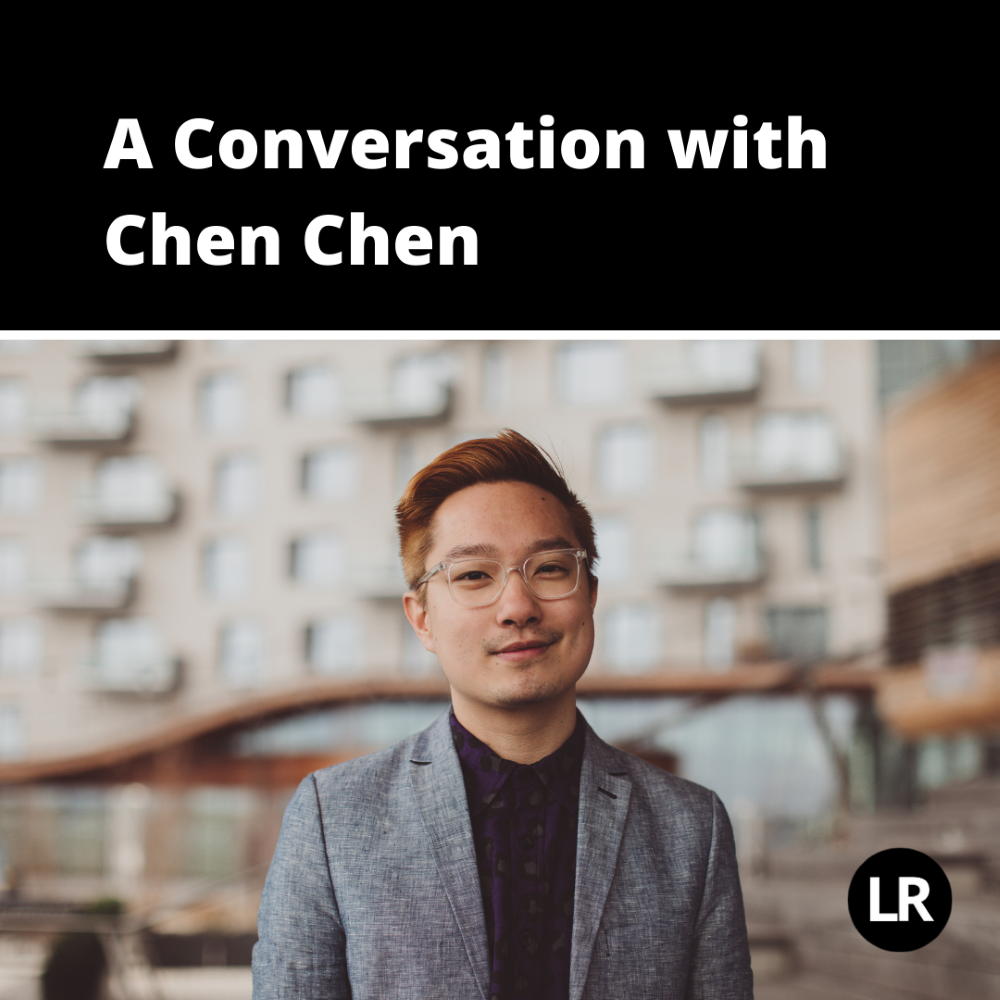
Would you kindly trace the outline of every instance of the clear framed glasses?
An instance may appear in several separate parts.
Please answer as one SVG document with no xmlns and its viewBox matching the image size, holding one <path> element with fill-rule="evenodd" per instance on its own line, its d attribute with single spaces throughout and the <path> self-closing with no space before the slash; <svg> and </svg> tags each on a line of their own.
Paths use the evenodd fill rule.
<svg viewBox="0 0 1000 1000">
<path fill-rule="evenodd" d="M 497 560 L 478 558 L 461 559 L 451 562 L 445 560 L 430 569 L 417 583 L 415 589 L 426 583 L 439 572 L 446 572 L 450 593 L 459 605 L 474 607 L 489 605 L 498 600 L 503 591 L 510 573 L 519 571 L 530 593 L 542 600 L 555 600 L 571 596 L 578 589 L 581 576 L 581 567 L 588 557 L 583 549 L 563 549 L 537 553 L 527 558 L 522 565 L 506 568 Z"/>
</svg>

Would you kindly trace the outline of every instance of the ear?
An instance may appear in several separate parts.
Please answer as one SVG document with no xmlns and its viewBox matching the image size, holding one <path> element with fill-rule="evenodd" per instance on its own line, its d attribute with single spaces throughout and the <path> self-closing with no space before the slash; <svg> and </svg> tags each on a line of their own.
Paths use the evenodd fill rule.
<svg viewBox="0 0 1000 1000">
<path fill-rule="evenodd" d="M 436 653 L 432 636 L 429 625 L 427 611 L 421 604 L 416 594 L 411 591 L 403 596 L 404 610 L 407 618 L 424 647 L 430 652 Z"/>
<path fill-rule="evenodd" d="M 598 586 L 598 581 L 597 577 L 592 577 L 588 580 L 590 588 L 590 600 L 592 613 L 596 605 Z"/>
</svg>

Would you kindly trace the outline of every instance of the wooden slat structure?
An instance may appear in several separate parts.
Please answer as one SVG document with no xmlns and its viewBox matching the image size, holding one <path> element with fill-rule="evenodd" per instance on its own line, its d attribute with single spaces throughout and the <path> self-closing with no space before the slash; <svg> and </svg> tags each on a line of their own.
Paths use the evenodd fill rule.
<svg viewBox="0 0 1000 1000">
<path fill-rule="evenodd" d="M 887 418 L 884 445 L 886 540 L 886 578 L 889 593 L 887 651 L 893 669 L 880 690 L 878 706 L 887 723 L 908 738 L 973 730 L 988 731 L 1000 728 L 1000 351 L 988 343 L 969 366 L 899 405 Z M 965 647 L 974 651 L 978 663 L 961 690 L 949 691 L 937 687 L 925 663 L 935 649 Z"/>
</svg>

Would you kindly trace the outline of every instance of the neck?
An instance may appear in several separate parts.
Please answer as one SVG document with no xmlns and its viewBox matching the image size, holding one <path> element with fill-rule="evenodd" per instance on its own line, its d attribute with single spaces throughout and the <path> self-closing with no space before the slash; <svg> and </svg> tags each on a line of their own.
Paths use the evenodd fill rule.
<svg viewBox="0 0 1000 1000">
<path fill-rule="evenodd" d="M 487 705 L 467 699 L 452 687 L 452 705 L 456 718 L 474 736 L 485 743 L 499 756 L 519 764 L 533 764 L 557 750 L 573 733 L 576 723 L 576 709 L 575 688 L 570 689 L 553 702 L 544 702 L 507 707 Z"/>
</svg>

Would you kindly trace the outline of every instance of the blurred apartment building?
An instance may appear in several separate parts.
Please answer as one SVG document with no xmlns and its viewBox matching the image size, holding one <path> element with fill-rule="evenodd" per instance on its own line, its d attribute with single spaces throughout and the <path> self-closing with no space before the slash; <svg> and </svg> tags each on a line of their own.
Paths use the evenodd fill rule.
<svg viewBox="0 0 1000 1000">
<path fill-rule="evenodd" d="M 308 703 L 308 691 L 336 701 L 336 686 L 392 693 L 443 691 L 436 662 L 416 641 L 403 616 L 392 507 L 411 474 L 455 442 L 514 426 L 556 454 L 596 519 L 600 554 L 599 640 L 589 676 L 655 677 L 674 671 L 725 674 L 740 664 L 788 659 L 811 662 L 877 656 L 883 636 L 877 401 L 873 344 L 853 341 L 699 342 L 65 342 L 10 345 L 0 359 L 0 753 L 8 774 L 54 775 L 86 757 L 94 767 L 209 726 Z"/>
</svg>

